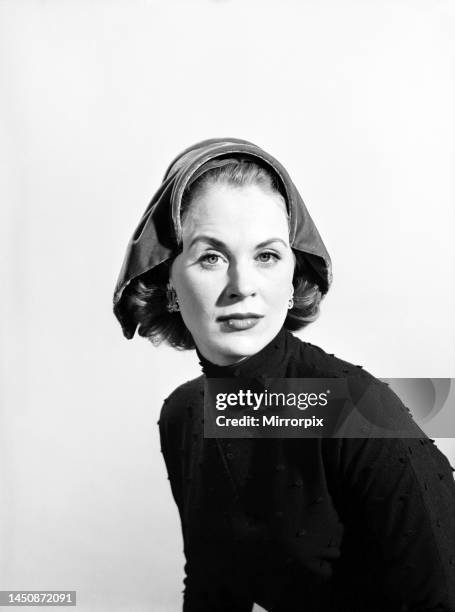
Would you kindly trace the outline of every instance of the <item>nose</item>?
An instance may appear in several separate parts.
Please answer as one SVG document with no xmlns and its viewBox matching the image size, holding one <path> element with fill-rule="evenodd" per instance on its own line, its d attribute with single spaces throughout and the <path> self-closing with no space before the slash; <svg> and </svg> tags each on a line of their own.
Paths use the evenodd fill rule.
<svg viewBox="0 0 455 612">
<path fill-rule="evenodd" d="M 257 289 L 254 271 L 246 262 L 237 261 L 239 262 L 232 262 L 228 270 L 228 284 L 226 293 L 230 298 L 245 297 L 256 295 Z"/>
</svg>

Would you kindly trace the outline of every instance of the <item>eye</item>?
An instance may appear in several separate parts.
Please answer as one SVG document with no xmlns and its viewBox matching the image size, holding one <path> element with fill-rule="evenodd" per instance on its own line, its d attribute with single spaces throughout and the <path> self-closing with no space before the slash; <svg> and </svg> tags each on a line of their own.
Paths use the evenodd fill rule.
<svg viewBox="0 0 455 612">
<path fill-rule="evenodd" d="M 201 263 L 209 267 L 212 267 L 218 264 L 221 257 L 219 254 L 215 253 L 206 253 L 206 254 L 202 256 L 199 260 Z"/>
<path fill-rule="evenodd" d="M 279 255 L 273 252 L 269 251 L 261 252 L 258 256 L 260 262 L 263 263 L 270 263 L 273 261 L 277 261 L 281 258 L 280 257 Z"/>
</svg>

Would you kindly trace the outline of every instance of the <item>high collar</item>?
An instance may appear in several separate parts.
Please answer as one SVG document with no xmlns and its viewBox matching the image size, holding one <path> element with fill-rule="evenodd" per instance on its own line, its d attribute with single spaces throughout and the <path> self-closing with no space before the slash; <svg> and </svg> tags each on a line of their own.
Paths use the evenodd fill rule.
<svg viewBox="0 0 455 612">
<path fill-rule="evenodd" d="M 238 363 L 222 366 L 213 363 L 203 356 L 196 346 L 196 350 L 203 373 L 209 378 L 216 378 L 237 377 L 252 378 L 260 376 L 277 377 L 285 364 L 285 358 L 292 334 L 283 327 L 282 327 L 275 337 L 265 346 L 258 352 Z"/>
</svg>

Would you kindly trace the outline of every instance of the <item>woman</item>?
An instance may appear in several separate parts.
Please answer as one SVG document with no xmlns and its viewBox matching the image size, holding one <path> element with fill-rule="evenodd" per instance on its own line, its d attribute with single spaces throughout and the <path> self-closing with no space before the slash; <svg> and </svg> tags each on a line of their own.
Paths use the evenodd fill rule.
<svg viewBox="0 0 455 612">
<path fill-rule="evenodd" d="M 455 611 L 455 487 L 449 462 L 428 438 L 396 438 L 216 439 L 204 438 L 203 398 L 205 377 L 348 378 L 359 397 L 368 387 L 372 403 L 379 405 L 392 421 L 402 419 L 405 409 L 388 387 L 361 369 L 293 336 L 291 331 L 301 329 L 318 316 L 320 302 L 331 284 L 331 261 L 315 226 L 287 171 L 275 158 L 250 142 L 237 139 L 210 139 L 184 150 L 170 165 L 161 184 L 130 242 L 114 295 L 114 310 L 128 339 L 136 331 L 156 343 L 164 340 L 178 349 L 196 349 L 203 375 L 178 387 L 164 402 L 159 422 L 162 450 L 168 471 L 172 492 L 180 513 L 186 561 L 183 611 L 251 611 L 254 601 L 271 612 L 310 611 Z"/>
</svg>

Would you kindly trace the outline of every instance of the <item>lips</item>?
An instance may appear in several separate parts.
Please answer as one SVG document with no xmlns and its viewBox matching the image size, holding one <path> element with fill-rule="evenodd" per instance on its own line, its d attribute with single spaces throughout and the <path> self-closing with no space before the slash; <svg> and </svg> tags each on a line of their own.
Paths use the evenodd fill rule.
<svg viewBox="0 0 455 612">
<path fill-rule="evenodd" d="M 225 331 L 240 331 L 249 329 L 255 326 L 263 316 L 255 313 L 233 313 L 235 314 L 218 317 L 218 321 L 222 322 Z"/>
<path fill-rule="evenodd" d="M 233 313 L 235 314 L 221 316 L 216 320 L 220 321 L 224 321 L 234 319 L 248 319 L 261 318 L 264 316 L 259 314 L 253 313 Z"/>
</svg>

